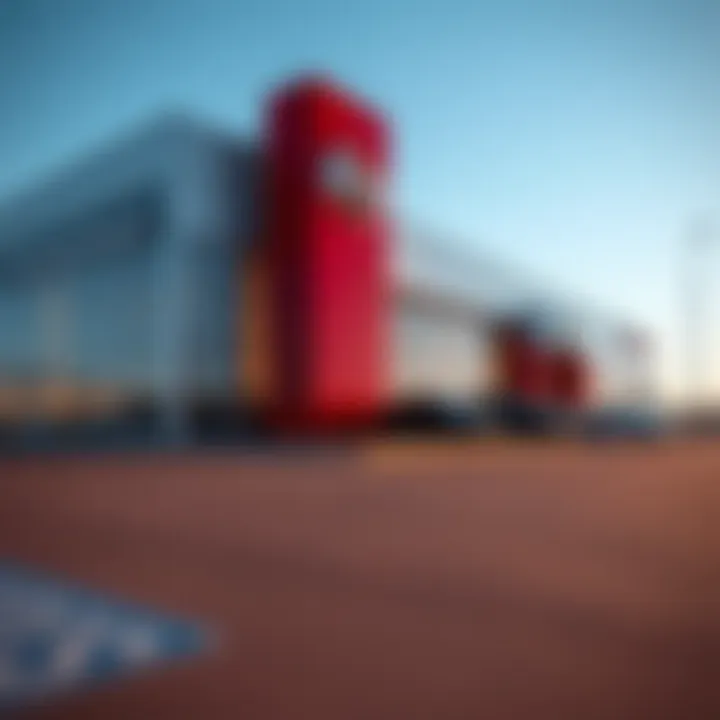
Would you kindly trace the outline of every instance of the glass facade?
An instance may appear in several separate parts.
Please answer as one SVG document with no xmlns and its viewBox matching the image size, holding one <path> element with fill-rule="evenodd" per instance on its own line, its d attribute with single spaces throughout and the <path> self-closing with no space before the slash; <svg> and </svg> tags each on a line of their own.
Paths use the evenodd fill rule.
<svg viewBox="0 0 720 720">
<path fill-rule="evenodd" d="M 38 417 L 88 412 L 90 405 L 113 404 L 146 395 L 152 382 L 154 299 L 158 224 L 149 214 L 160 210 L 146 195 L 130 197 L 63 226 L 14 242 L 0 281 L 0 394 L 5 398 L 4 414 Z"/>
</svg>

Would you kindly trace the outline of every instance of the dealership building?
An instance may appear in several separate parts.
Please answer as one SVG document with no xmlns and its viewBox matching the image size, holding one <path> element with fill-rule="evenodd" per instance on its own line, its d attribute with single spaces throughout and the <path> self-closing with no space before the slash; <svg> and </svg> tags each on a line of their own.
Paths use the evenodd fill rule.
<svg viewBox="0 0 720 720">
<path fill-rule="evenodd" d="M 308 78 L 281 87 L 268 104 L 261 138 L 228 135 L 184 117 L 167 117 L 121 139 L 3 206 L 0 218 L 0 425 L 13 432 L 39 431 L 140 419 L 165 437 L 188 440 L 206 426 L 238 423 L 244 428 L 256 425 L 284 432 L 376 426 L 399 408 L 430 406 L 491 411 L 498 396 L 530 393 L 535 404 L 553 404 L 547 382 L 547 353 L 571 350 L 583 369 L 583 387 L 564 401 L 587 410 L 652 400 L 646 381 L 653 363 L 652 349 L 639 328 L 547 291 L 518 272 L 460 248 L 449 239 L 417 230 L 394 215 L 385 201 L 393 164 L 392 134 L 383 114 L 349 91 L 323 79 Z M 509 318 L 526 332 L 514 356 L 499 330 Z M 545 372 L 526 352 L 530 347 L 545 352 Z"/>
</svg>

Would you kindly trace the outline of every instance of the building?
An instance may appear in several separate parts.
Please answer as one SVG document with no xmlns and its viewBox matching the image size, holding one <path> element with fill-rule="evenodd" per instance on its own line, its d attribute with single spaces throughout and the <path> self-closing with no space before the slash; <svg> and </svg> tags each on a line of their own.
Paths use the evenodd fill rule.
<svg viewBox="0 0 720 720">
<path fill-rule="evenodd" d="M 216 132 L 183 117 L 171 116 L 92 155 L 47 184 L 11 201 L 0 213 L 0 415 L 8 432 L 55 432 L 59 429 L 137 422 L 176 442 L 190 439 L 203 427 L 239 421 L 245 429 L 260 424 L 286 431 L 371 424 L 395 409 L 422 405 L 488 407 L 498 390 L 496 331 L 498 319 L 543 300 L 553 332 L 580 343 L 596 369 L 595 407 L 616 404 L 626 391 L 626 371 L 633 364 L 619 347 L 627 325 L 586 312 L 569 299 L 551 298 L 518 275 L 405 227 L 384 205 L 384 185 L 390 181 L 392 140 L 383 116 L 350 93 L 322 80 L 308 79 L 281 89 L 269 107 L 264 138 L 245 139 Z M 645 370 L 652 357 L 647 352 L 640 360 Z"/>
</svg>

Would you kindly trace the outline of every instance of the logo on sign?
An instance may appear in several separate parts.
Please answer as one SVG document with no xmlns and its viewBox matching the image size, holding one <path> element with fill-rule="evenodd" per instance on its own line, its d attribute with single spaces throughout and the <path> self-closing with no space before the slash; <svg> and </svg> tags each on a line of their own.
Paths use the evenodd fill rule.
<svg viewBox="0 0 720 720">
<path fill-rule="evenodd" d="M 341 203 L 348 209 L 358 214 L 364 214 L 378 205 L 379 197 L 379 183 L 375 172 L 359 159 L 353 152 L 346 150 L 336 150 L 326 155 L 321 164 L 321 184 L 324 192 Z"/>
</svg>

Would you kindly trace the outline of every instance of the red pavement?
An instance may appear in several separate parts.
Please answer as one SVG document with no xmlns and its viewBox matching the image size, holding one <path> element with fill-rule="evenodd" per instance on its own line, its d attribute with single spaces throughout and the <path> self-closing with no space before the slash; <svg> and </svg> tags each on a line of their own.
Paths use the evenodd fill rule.
<svg viewBox="0 0 720 720">
<path fill-rule="evenodd" d="M 206 657 L 28 712 L 23 717 L 80 720 L 84 718 L 294 720 L 496 720 L 720 719 L 720 447 L 701 442 L 660 446 L 526 446 L 498 444 L 424 447 L 391 443 L 333 457 L 275 458 L 218 452 L 193 456 L 0 460 L 0 553 L 160 607 L 210 620 L 220 633 L 222 647 Z"/>
</svg>

